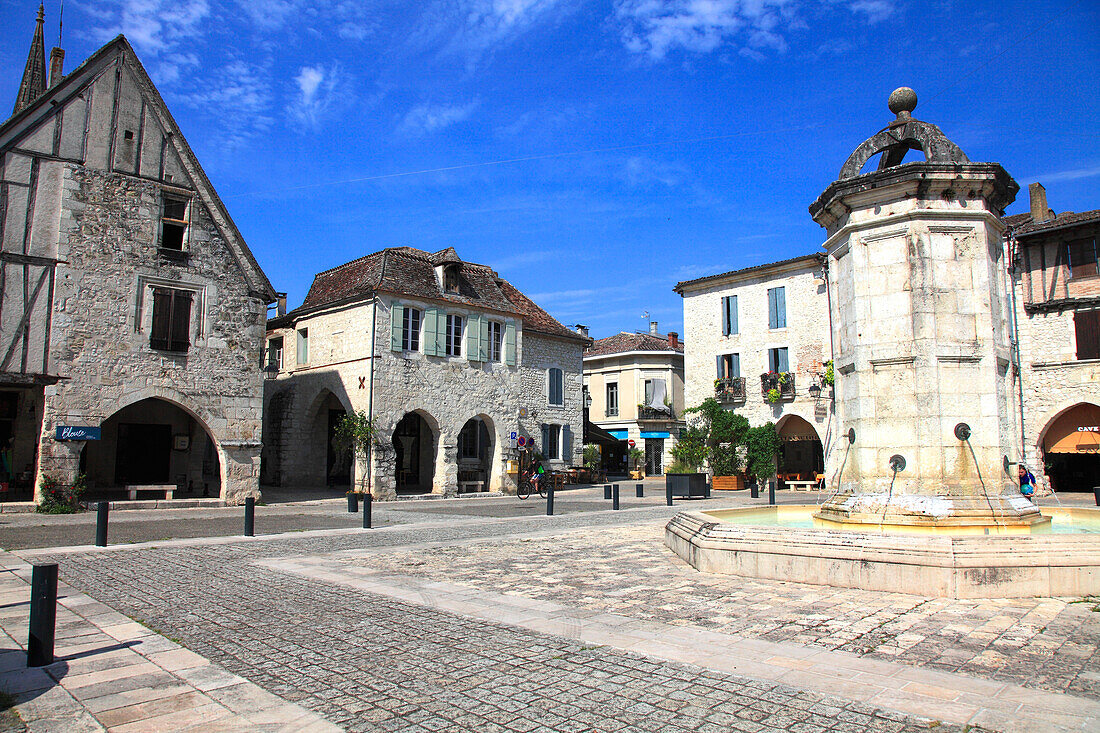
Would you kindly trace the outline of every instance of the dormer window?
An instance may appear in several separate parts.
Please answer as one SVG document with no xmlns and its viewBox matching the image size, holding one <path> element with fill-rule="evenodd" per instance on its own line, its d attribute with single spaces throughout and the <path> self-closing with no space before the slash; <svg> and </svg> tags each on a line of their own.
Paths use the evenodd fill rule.
<svg viewBox="0 0 1100 733">
<path fill-rule="evenodd" d="M 458 266 L 454 264 L 450 264 L 443 267 L 443 284 L 444 292 L 457 294 L 459 291 L 459 281 Z"/>
<path fill-rule="evenodd" d="M 160 249 L 182 252 L 186 250 L 187 234 L 189 225 L 188 216 L 189 203 L 187 199 L 166 194 L 162 194 L 162 213 L 160 239 Z"/>
</svg>

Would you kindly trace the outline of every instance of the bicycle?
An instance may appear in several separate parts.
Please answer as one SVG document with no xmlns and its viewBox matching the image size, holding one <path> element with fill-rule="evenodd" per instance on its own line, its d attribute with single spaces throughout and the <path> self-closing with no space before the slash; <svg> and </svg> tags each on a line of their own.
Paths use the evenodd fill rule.
<svg viewBox="0 0 1100 733">
<path fill-rule="evenodd" d="M 519 479 L 517 491 L 517 495 L 519 499 L 524 500 L 532 494 L 532 488 L 543 498 L 546 497 L 546 482 L 549 478 L 547 474 L 539 474 L 534 468 L 521 472 Z"/>
</svg>

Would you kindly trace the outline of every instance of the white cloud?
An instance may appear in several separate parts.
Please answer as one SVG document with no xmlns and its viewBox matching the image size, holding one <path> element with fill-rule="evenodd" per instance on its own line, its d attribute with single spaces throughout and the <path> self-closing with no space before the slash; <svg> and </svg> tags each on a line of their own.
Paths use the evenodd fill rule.
<svg viewBox="0 0 1100 733">
<path fill-rule="evenodd" d="M 477 101 L 464 105 L 441 105 L 421 104 L 409 111 L 399 126 L 399 131 L 408 135 L 417 135 L 428 134 L 467 120 L 478 105 Z"/>
<path fill-rule="evenodd" d="M 679 185 L 684 178 L 688 171 L 684 166 L 666 163 L 642 156 L 629 157 L 624 166 L 622 176 L 625 183 L 632 188 L 651 188 L 658 185 L 670 188 Z"/>
<path fill-rule="evenodd" d="M 341 72 L 336 64 L 327 69 L 320 65 L 302 67 L 294 80 L 298 88 L 298 95 L 287 110 L 291 118 L 308 128 L 315 129 L 333 106 L 340 84 Z"/>
<path fill-rule="evenodd" d="M 767 58 L 769 53 L 784 53 L 788 46 L 786 33 L 808 27 L 804 17 L 807 13 L 824 8 L 842 7 L 872 23 L 883 20 L 894 12 L 893 0 L 818 0 L 812 3 L 788 0 L 618 0 L 615 4 L 615 18 L 621 25 L 621 39 L 627 49 L 655 61 L 663 60 L 669 53 L 678 50 L 696 54 L 704 54 L 726 47 L 735 48 L 741 55 L 760 60 Z"/>
<path fill-rule="evenodd" d="M 108 40 L 121 32 L 140 53 L 153 56 L 172 51 L 181 41 L 195 37 L 202 32 L 202 24 L 211 11 L 208 0 L 115 0 L 93 10 L 89 9 L 89 14 L 100 23 L 93 28 L 93 34 L 101 40 Z"/>
<path fill-rule="evenodd" d="M 1030 180 L 1042 182 L 1059 181 L 1069 181 L 1100 176 L 1100 165 L 1091 167 L 1072 169 L 1050 172 L 1035 176 L 1028 177 L 1022 180 Z"/>
<path fill-rule="evenodd" d="M 229 147 L 235 147 L 256 135 L 267 132 L 274 122 L 271 112 L 273 97 L 269 81 L 270 71 L 266 65 L 251 64 L 241 61 L 234 61 L 208 73 L 202 83 L 176 95 L 184 102 L 197 109 L 208 111 L 216 120 Z"/>
</svg>

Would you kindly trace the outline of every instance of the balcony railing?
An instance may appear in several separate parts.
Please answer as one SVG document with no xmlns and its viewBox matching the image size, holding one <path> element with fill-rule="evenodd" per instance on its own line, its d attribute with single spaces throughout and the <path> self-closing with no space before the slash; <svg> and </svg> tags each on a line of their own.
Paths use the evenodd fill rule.
<svg viewBox="0 0 1100 733">
<path fill-rule="evenodd" d="M 777 373 L 775 372 L 770 372 L 760 375 L 761 383 L 762 397 L 769 402 L 773 402 L 781 400 L 789 400 L 795 398 L 795 374 L 788 372 Z M 778 393 L 778 399 L 771 399 L 769 397 L 775 389 Z"/>
<path fill-rule="evenodd" d="M 737 377 L 733 378 L 720 378 L 715 381 L 715 396 L 719 401 L 734 402 L 744 402 L 746 398 L 746 381 L 744 377 Z"/>
<path fill-rule="evenodd" d="M 674 412 L 671 407 L 658 408 L 642 405 L 638 405 L 638 420 L 671 420 L 674 416 Z"/>
</svg>

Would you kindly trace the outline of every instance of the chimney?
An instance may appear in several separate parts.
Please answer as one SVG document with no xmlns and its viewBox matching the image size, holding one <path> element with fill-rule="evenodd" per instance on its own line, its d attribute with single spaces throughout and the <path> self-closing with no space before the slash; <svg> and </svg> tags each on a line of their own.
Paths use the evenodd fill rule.
<svg viewBox="0 0 1100 733">
<path fill-rule="evenodd" d="M 668 342 L 670 347 L 674 349 L 679 348 L 678 333 L 676 332 L 671 332 L 671 330 L 668 334 Z"/>
<path fill-rule="evenodd" d="M 575 329 L 577 333 L 585 337 L 589 337 L 589 332 L 588 327 L 582 324 L 575 324 Z"/>
<path fill-rule="evenodd" d="M 650 321 L 649 327 L 651 327 L 649 331 L 650 335 L 658 335 L 658 321 Z"/>
<path fill-rule="evenodd" d="M 286 293 L 277 293 L 277 301 L 276 316 L 279 317 L 285 316 L 287 311 L 287 297 Z"/>
<path fill-rule="evenodd" d="M 1045 189 L 1041 183 L 1036 182 L 1029 185 L 1030 203 L 1030 209 L 1033 222 L 1042 222 L 1052 218 L 1050 210 L 1048 209 L 1046 193 Z"/>
<path fill-rule="evenodd" d="M 55 47 L 51 49 L 50 60 L 50 66 L 48 87 L 51 88 L 57 84 L 63 77 L 63 64 L 65 52 L 61 47 Z"/>
</svg>

